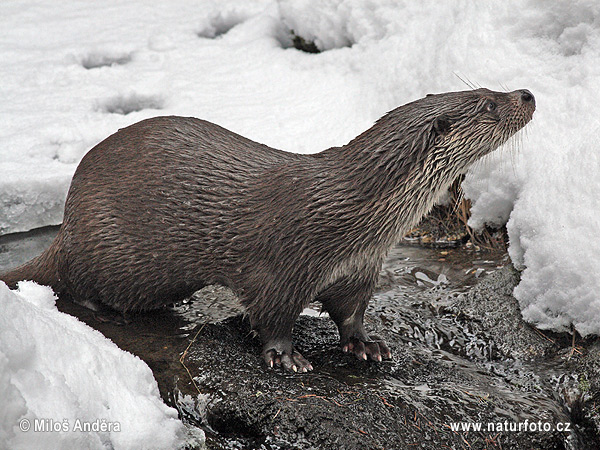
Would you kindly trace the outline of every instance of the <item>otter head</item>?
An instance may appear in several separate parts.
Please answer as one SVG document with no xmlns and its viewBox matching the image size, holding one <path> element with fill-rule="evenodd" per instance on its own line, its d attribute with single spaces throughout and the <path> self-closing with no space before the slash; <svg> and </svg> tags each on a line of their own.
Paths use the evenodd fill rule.
<svg viewBox="0 0 600 450">
<path fill-rule="evenodd" d="M 465 168 L 478 159 L 499 147 L 531 120 L 535 109 L 535 100 L 530 91 L 524 89 L 511 92 L 496 92 L 483 88 L 470 91 L 448 93 L 428 96 L 418 102 L 429 115 L 424 131 L 433 139 L 433 145 L 430 151 L 438 157 L 443 155 L 447 158 L 457 157 L 461 166 Z"/>
</svg>

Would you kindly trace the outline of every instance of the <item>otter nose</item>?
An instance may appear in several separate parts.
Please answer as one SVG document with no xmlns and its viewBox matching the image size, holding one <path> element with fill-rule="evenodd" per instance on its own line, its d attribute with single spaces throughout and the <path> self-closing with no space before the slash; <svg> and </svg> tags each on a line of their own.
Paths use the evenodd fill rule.
<svg viewBox="0 0 600 450">
<path fill-rule="evenodd" d="M 525 103 L 531 103 L 535 104 L 535 99 L 533 95 L 529 90 L 525 89 L 521 90 L 520 91 L 520 97 L 522 102 Z"/>
</svg>

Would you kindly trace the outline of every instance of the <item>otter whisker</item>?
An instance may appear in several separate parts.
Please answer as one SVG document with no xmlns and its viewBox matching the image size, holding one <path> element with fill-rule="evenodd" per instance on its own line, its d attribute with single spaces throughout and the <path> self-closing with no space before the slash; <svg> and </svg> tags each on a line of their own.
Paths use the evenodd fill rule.
<svg viewBox="0 0 600 450">
<path fill-rule="evenodd" d="M 491 153 L 488 153 L 483 156 L 476 162 L 478 170 L 488 173 L 490 169 L 491 161 L 493 157 Z M 502 160 L 501 163 L 502 165 Z"/>
<path fill-rule="evenodd" d="M 477 86 L 473 83 L 465 76 L 463 79 L 456 71 L 452 73 L 461 81 L 468 87 L 473 90 L 477 89 Z"/>
<path fill-rule="evenodd" d="M 462 189 L 462 185 L 459 185 L 457 191 L 456 190 L 457 195 L 452 211 L 453 214 L 456 214 L 461 204 L 465 198 L 464 190 Z"/>
<path fill-rule="evenodd" d="M 498 83 L 500 87 L 505 91 L 503 92 L 509 92 L 510 90 L 507 85 L 501 82 Z"/>
<path fill-rule="evenodd" d="M 520 133 L 516 133 L 508 142 L 509 147 L 508 147 L 513 175 L 517 176 L 517 158 L 519 154 L 519 151 L 521 147 L 522 137 Z"/>
</svg>

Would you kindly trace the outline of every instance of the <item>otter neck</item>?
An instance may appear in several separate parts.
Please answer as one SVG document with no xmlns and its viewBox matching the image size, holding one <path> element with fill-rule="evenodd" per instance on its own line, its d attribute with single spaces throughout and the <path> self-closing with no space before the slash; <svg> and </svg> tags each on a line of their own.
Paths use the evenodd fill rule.
<svg viewBox="0 0 600 450">
<path fill-rule="evenodd" d="M 431 208 L 439 197 L 450 185 L 456 177 L 466 170 L 468 164 L 464 160 L 452 165 L 447 148 L 434 144 L 435 135 L 430 140 L 398 139 L 389 133 L 382 133 L 381 127 L 377 124 L 342 147 L 325 150 L 321 155 L 335 165 L 336 181 L 345 185 L 344 195 L 352 191 L 355 202 L 340 202 L 342 208 L 352 209 L 362 219 L 357 222 L 357 231 L 371 236 L 356 237 L 357 241 L 370 239 L 386 250 L 393 245 L 417 223 Z"/>
</svg>

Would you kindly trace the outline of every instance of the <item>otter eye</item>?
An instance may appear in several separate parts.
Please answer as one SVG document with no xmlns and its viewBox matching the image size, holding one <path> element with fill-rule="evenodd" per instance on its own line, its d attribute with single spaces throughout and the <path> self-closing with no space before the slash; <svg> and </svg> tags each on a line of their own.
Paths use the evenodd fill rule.
<svg viewBox="0 0 600 450">
<path fill-rule="evenodd" d="M 450 121 L 446 115 L 442 114 L 434 119 L 433 124 L 433 128 L 437 135 L 442 136 L 446 135 L 449 131 L 451 126 Z"/>
<path fill-rule="evenodd" d="M 496 103 L 490 100 L 486 103 L 485 107 L 488 112 L 492 112 L 496 110 L 497 108 L 497 107 Z"/>
</svg>

